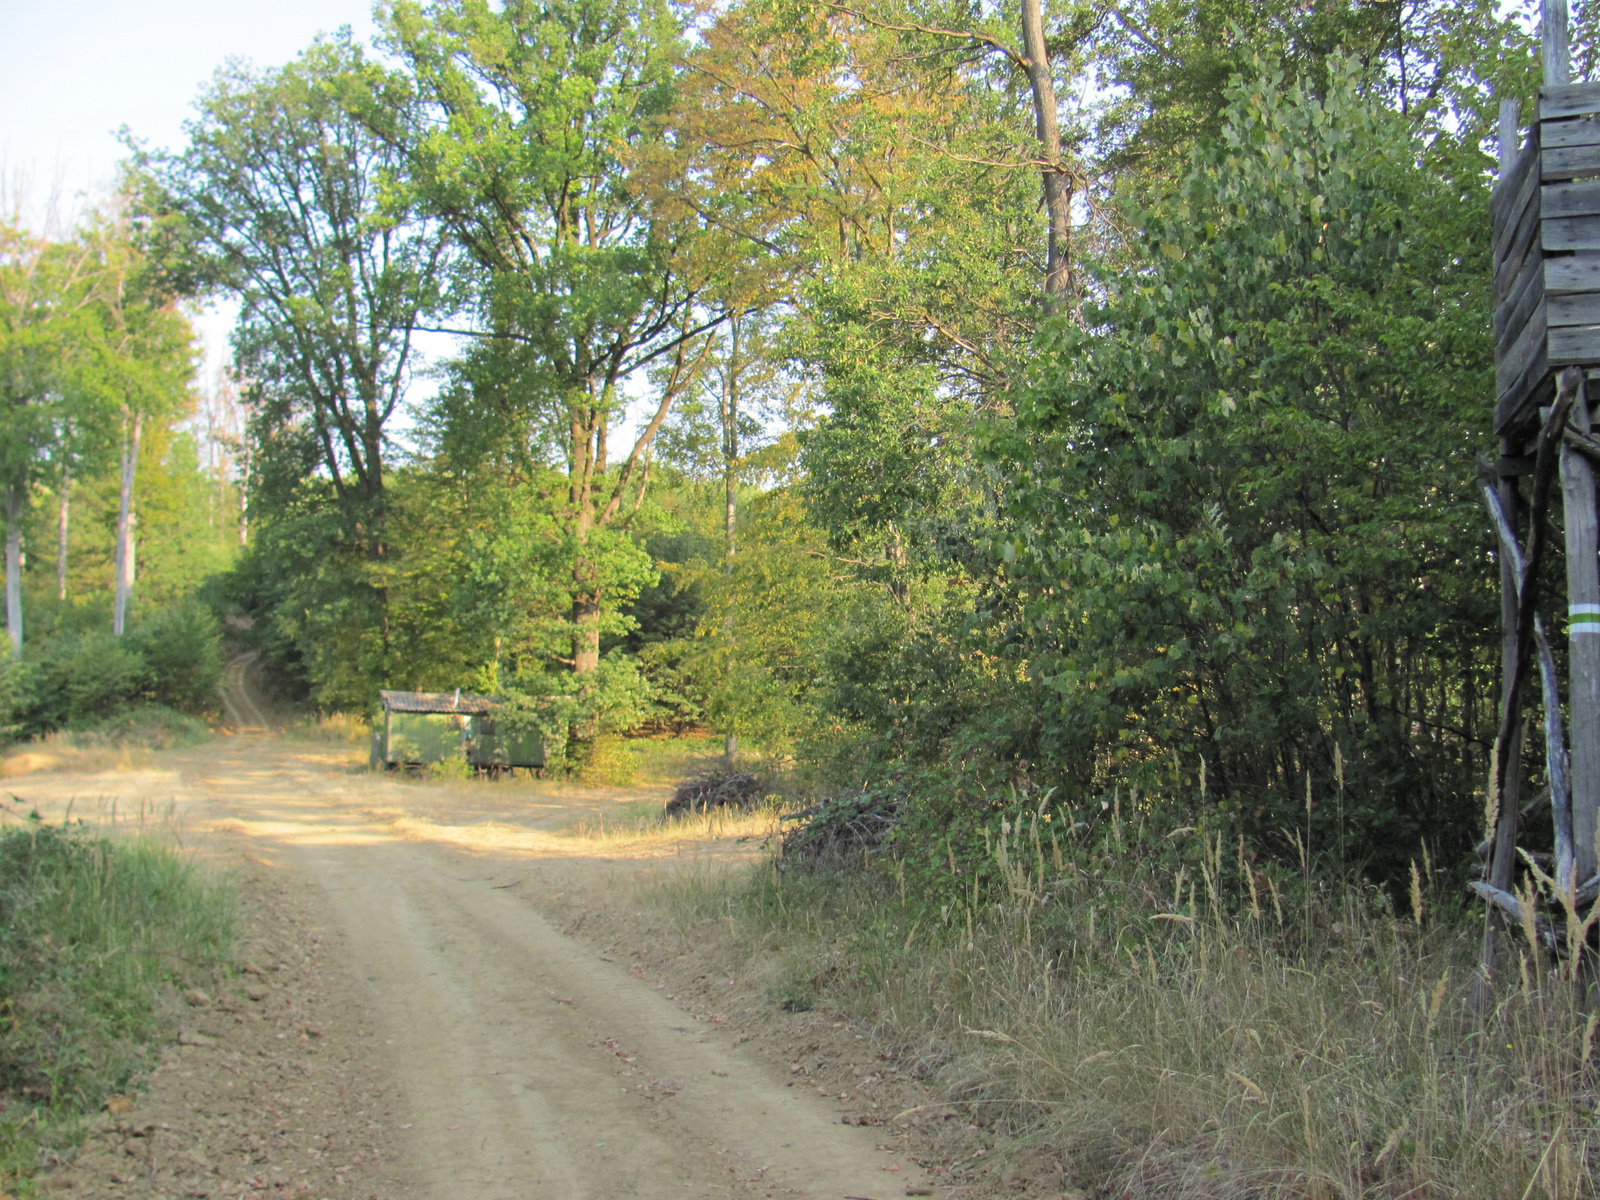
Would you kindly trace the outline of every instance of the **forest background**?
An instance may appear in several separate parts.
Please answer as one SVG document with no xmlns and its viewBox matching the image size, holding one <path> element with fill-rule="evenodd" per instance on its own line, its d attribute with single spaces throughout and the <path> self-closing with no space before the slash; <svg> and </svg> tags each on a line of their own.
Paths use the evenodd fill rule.
<svg viewBox="0 0 1600 1200">
<path fill-rule="evenodd" d="M 785 1009 L 853 1005 L 897 1055 L 1016 1157 L 1047 1147 L 1057 1195 L 1593 1196 L 1600 1160 L 1586 945 L 1600 910 L 1489 937 L 1462 886 L 1479 867 L 1499 698 L 1498 563 L 1473 480 L 1493 444 L 1490 209 L 1501 100 L 1530 115 L 1539 77 L 1533 12 L 1486 0 L 1008 0 L 1004 3 L 600 0 L 389 2 L 372 45 L 336 33 L 281 68 L 223 65 L 178 146 L 128 145 L 118 203 L 69 231 L 0 224 L 0 471 L 6 511 L 8 656 L 0 666 L 0 724 L 11 737 L 139 723 L 177 732 L 212 705 L 224 662 L 251 663 L 282 706 L 370 715 L 379 688 L 490 691 L 546 736 L 556 767 L 597 777 L 624 733 L 709 728 L 732 765 L 755 764 L 811 815 L 749 879 L 687 882 L 667 902 L 690 938 L 735 943 L 742 963 L 784 960 L 771 997 Z M 197 382 L 184 312 L 219 296 L 239 304 L 231 373 Z M 1574 7 L 1573 77 L 1597 71 L 1592 8 Z M 1527 914 L 1549 833 L 1532 821 L 1520 841 Z M 424 337 L 455 346 L 424 362 Z"/>
<path fill-rule="evenodd" d="M 1454 863 L 1478 837 L 1498 690 L 1493 544 L 1471 488 L 1475 458 L 1491 449 L 1488 208 L 1498 99 L 1533 97 L 1537 67 L 1529 15 L 1488 3 L 833 4 L 770 0 L 704 6 L 611 0 L 495 5 L 385 4 L 376 46 L 333 34 L 281 69 L 228 63 L 199 98 L 185 146 L 129 146 L 119 203 L 75 230 L 37 232 L 7 218 L 0 343 L 11 658 L 0 691 L 13 736 L 116 719 L 141 703 L 199 712 L 211 704 L 224 653 L 253 652 L 283 702 L 367 713 L 383 686 L 506 694 L 580 767 L 611 735 L 649 723 L 712 727 L 735 752 L 789 762 L 808 787 L 914 795 L 934 840 L 969 849 L 1023 795 L 1110 815 L 1120 796 L 1158 797 L 1173 826 L 1214 818 L 1267 853 L 1290 854 L 1290 834 L 1379 878 L 1400 879 L 1420 850 Z M 224 295 L 241 304 L 230 377 L 195 381 L 183 305 Z M 454 333 L 455 355 L 421 365 L 419 333 Z M 1595 65 L 1582 10 L 1573 30 L 1578 75 Z"/>
</svg>

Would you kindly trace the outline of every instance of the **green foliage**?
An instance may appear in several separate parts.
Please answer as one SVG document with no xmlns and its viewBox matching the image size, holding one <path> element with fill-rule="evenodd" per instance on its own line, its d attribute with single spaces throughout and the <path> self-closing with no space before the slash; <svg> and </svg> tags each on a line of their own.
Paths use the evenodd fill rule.
<svg viewBox="0 0 1600 1200">
<path fill-rule="evenodd" d="M 17 720 L 21 715 L 27 690 L 27 667 L 17 659 L 8 639 L 0 648 L 0 744 L 9 739 L 20 729 Z"/>
<path fill-rule="evenodd" d="M 233 340 L 238 366 L 253 382 L 253 434 L 259 453 L 254 484 L 267 509 L 283 504 L 314 462 L 332 479 L 332 499 L 371 551 L 382 552 L 385 430 L 411 378 L 411 338 L 421 317 L 437 303 L 445 248 L 388 183 L 397 169 L 409 111 L 406 83 L 369 60 L 347 31 L 316 43 L 283 69 L 259 72 L 235 61 L 220 69 L 199 100 L 183 153 L 155 152 L 129 140 L 133 155 L 127 186 L 155 263 L 172 285 L 198 294 L 232 293 L 242 304 Z"/>
<path fill-rule="evenodd" d="M 35 702 L 29 720 L 32 733 L 108 717 L 134 700 L 146 675 L 144 659 L 127 640 L 102 630 L 68 636 L 48 647 L 35 664 L 34 681 Z"/>
<path fill-rule="evenodd" d="M 1482 155 L 1473 147 L 1419 143 L 1405 119 L 1362 95 L 1354 66 L 1334 67 L 1320 97 L 1264 69 L 1232 88 L 1222 138 L 1197 150 L 1176 194 L 1138 217 L 1139 267 L 1102 276 L 1103 299 L 1082 328 L 1059 323 L 1043 336 L 1041 370 L 1018 402 L 1018 421 L 993 429 L 992 453 L 1010 477 L 1008 508 L 1016 533 L 995 543 L 1021 594 L 1031 677 L 1056 697 L 1049 720 L 1074 732 L 1081 779 L 1089 767 L 1139 784 L 1177 759 L 1189 779 L 1206 765 L 1213 799 L 1259 836 L 1296 825 L 1312 796 L 1319 845 L 1358 829 L 1352 850 L 1390 870 L 1425 837 L 1471 838 L 1477 816 L 1471 797 L 1492 725 L 1490 637 L 1494 616 L 1483 522 L 1469 484 L 1489 377 L 1487 235 Z M 1326 799 L 1337 775 L 1350 781 L 1350 804 L 1337 814 Z"/>
<path fill-rule="evenodd" d="M 158 705 L 187 712 L 208 712 L 215 709 L 222 670 L 220 651 L 220 627 L 214 615 L 197 603 L 189 602 L 159 611 L 138 623 L 130 632 L 128 649 L 142 657 L 141 696 Z"/>
<path fill-rule="evenodd" d="M 167 1027 L 173 988 L 206 976 L 225 959 L 231 941 L 234 902 L 231 893 L 170 851 L 149 843 L 102 840 L 81 831 L 36 825 L 0 833 L 0 1012 L 0 1086 L 14 1105 L 32 1112 L 32 1121 L 0 1128 L 0 1155 L 8 1167 L 31 1169 L 37 1165 L 35 1145 L 58 1139 L 72 1145 L 83 1136 L 75 1121 L 96 1112 L 108 1095 L 126 1089 L 135 1073 L 152 1065 L 146 1049 Z"/>
<path fill-rule="evenodd" d="M 19 732 L 37 735 L 64 728 L 89 730 L 108 727 L 142 705 L 177 714 L 208 714 L 215 711 L 221 674 L 220 635 L 215 617 L 193 602 L 152 613 L 133 626 L 127 635 L 120 638 L 101 628 L 67 629 L 40 645 L 19 676 L 14 712 Z"/>
<path fill-rule="evenodd" d="M 1438 132 L 1470 143 L 1493 134 L 1498 102 L 1502 97 L 1532 98 L 1536 85 L 1536 47 L 1520 12 L 1485 0 L 1428 0 L 1403 6 L 1342 0 L 1308 6 L 1276 0 L 1144 0 L 1122 11 L 1107 31 L 1107 72 L 1127 89 L 1103 116 L 1101 135 L 1117 147 L 1112 158 L 1127 173 L 1155 183 L 1182 164 L 1196 139 L 1219 137 L 1226 122 L 1231 81 L 1263 59 L 1280 62 L 1288 81 L 1318 95 L 1350 60 L 1362 63 L 1360 89 L 1374 103 L 1404 116 L 1428 136 Z"/>
</svg>

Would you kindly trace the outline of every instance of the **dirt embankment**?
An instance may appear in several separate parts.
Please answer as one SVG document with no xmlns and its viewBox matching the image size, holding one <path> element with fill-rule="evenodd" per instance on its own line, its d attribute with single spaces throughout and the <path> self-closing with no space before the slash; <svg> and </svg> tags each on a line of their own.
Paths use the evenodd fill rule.
<svg viewBox="0 0 1600 1200">
<path fill-rule="evenodd" d="M 966 1158 L 983 1151 L 955 1109 L 937 1103 L 918 1078 L 918 1065 L 874 1048 L 862 1034 L 817 1013 L 786 1013 L 748 977 L 720 970 L 636 896 L 662 871 L 714 868 L 754 851 L 755 841 L 694 844 L 586 835 L 574 826 L 638 807 L 638 793 L 567 791 L 539 783 L 430 785 L 365 775 L 354 752 L 253 736 L 165 756 L 140 774 L 38 775 L 15 780 L 14 791 L 48 818 L 73 800 L 79 813 L 171 807 L 188 842 L 239 873 L 247 913 L 239 974 L 182 1010 L 184 1034 L 125 1112 L 118 1112 L 48 1184 L 64 1195 L 133 1197 L 496 1198 L 980 1195 L 981 1177 L 949 1169 L 957 1143 Z"/>
</svg>

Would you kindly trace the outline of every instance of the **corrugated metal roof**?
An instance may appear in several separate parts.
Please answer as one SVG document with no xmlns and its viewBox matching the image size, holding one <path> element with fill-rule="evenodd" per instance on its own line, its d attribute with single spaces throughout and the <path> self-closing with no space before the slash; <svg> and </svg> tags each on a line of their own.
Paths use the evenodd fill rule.
<svg viewBox="0 0 1600 1200">
<path fill-rule="evenodd" d="M 434 693 L 412 691 L 382 690 L 380 696 L 383 708 L 388 712 L 488 714 L 500 708 L 502 702 L 491 697 L 457 692 Z"/>
</svg>

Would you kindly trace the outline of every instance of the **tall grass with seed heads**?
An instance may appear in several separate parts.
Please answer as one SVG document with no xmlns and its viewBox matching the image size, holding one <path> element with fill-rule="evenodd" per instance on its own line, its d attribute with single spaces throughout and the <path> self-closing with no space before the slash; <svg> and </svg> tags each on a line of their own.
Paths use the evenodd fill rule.
<svg viewBox="0 0 1600 1200">
<path fill-rule="evenodd" d="M 770 860 L 748 877 L 686 873 L 666 883 L 669 904 L 689 933 L 731 939 L 738 954 L 782 957 L 786 1004 L 832 1006 L 867 1022 L 932 1072 L 948 1096 L 1017 1152 L 1054 1151 L 1078 1186 L 1109 1196 L 1220 1200 L 1244 1196 L 1360 1200 L 1466 1197 L 1563 1200 L 1594 1195 L 1600 1131 L 1595 1012 L 1584 1011 L 1569 971 L 1551 967 L 1531 929 L 1511 930 L 1490 1006 L 1473 1011 L 1482 921 L 1421 852 L 1406 895 L 1318 875 L 1303 840 L 1291 864 L 1257 863 L 1244 843 L 1222 831 L 1188 827 L 1158 836 L 1118 817 L 1089 834 L 1073 814 L 1043 805 L 1002 815 L 976 862 L 902 843 L 878 860 L 829 875 L 780 870 Z"/>
</svg>

